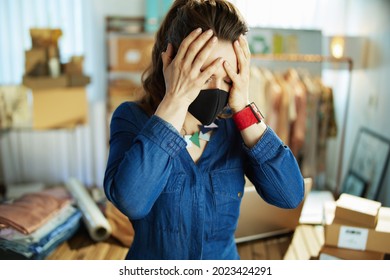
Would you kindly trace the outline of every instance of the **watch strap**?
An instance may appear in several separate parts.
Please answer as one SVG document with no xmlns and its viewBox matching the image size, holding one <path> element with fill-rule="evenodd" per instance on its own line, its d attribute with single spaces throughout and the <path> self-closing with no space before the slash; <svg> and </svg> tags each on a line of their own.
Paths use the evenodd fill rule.
<svg viewBox="0 0 390 280">
<path fill-rule="evenodd" d="M 248 104 L 244 109 L 234 114 L 233 115 L 233 119 L 236 125 L 240 131 L 241 131 L 254 124 L 259 123 L 261 122 L 264 117 L 263 116 L 260 111 L 255 104 L 255 103 L 251 102 L 253 103 Z"/>
</svg>

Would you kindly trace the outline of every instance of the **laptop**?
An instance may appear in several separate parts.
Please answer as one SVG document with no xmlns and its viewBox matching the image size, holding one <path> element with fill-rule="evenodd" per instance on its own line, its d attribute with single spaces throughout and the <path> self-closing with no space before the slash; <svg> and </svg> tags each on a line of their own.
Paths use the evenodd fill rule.
<svg viewBox="0 0 390 280">
<path fill-rule="evenodd" d="M 305 199 L 301 203 L 296 209 L 284 209 L 276 207 L 265 202 L 256 191 L 255 187 L 247 180 L 245 191 L 241 204 L 240 215 L 237 228 L 235 234 L 235 241 L 238 243 L 274 236 L 294 231 L 299 222 L 300 217 Z M 312 178 L 304 178 L 305 188 L 305 197 L 306 198 L 312 187 Z"/>
</svg>

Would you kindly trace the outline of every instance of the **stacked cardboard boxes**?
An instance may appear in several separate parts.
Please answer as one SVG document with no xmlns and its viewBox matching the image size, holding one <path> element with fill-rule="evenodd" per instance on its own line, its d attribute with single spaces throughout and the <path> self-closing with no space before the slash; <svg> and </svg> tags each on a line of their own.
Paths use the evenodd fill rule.
<svg viewBox="0 0 390 280">
<path fill-rule="evenodd" d="M 88 117 L 88 108 L 87 95 L 85 87 L 90 82 L 90 78 L 83 74 L 83 56 L 73 56 L 67 64 L 60 64 L 60 51 L 58 42 L 63 32 L 59 29 L 30 29 L 30 33 L 32 41 L 32 49 L 25 51 L 25 73 L 23 77 L 23 85 L 32 90 L 32 125 L 33 129 L 46 129 L 69 128 L 79 124 L 86 124 Z"/>
<path fill-rule="evenodd" d="M 83 56 L 75 56 L 71 58 L 70 62 L 63 64 L 60 63 L 60 52 L 58 42 L 63 32 L 59 29 L 38 29 L 34 28 L 29 30 L 32 41 L 32 49 L 25 51 L 25 73 L 23 77 L 23 83 L 27 88 L 35 89 L 74 86 L 84 86 L 90 83 L 90 78 L 83 74 Z"/>
<path fill-rule="evenodd" d="M 151 58 L 154 41 L 152 34 L 143 33 L 133 34 L 126 34 L 115 29 L 108 33 L 108 68 L 109 74 L 108 97 L 108 112 L 113 112 L 122 102 L 129 101 L 136 101 L 140 99 L 143 91 L 141 82 L 142 78 L 142 73 L 147 69 L 151 62 Z M 127 24 L 126 19 L 123 23 Z"/>
<path fill-rule="evenodd" d="M 347 194 L 341 194 L 338 200 L 334 203 L 327 203 L 325 213 L 326 217 L 325 234 L 325 243 L 320 253 L 320 259 L 383 259 L 386 253 L 390 253 L 390 208 L 384 207 L 379 202 L 360 197 Z"/>
</svg>

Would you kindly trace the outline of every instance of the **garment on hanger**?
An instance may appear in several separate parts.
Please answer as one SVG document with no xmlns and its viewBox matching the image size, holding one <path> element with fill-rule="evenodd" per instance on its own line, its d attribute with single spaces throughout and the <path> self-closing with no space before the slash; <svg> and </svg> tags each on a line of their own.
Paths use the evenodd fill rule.
<svg viewBox="0 0 390 280">
<path fill-rule="evenodd" d="M 309 177 L 315 178 L 318 174 L 324 174 L 326 162 L 326 144 L 329 137 L 335 137 L 337 134 L 337 126 L 334 112 L 333 95 L 332 89 L 322 83 L 321 78 L 312 76 L 307 70 L 290 68 L 283 72 L 276 72 L 262 67 L 252 66 L 250 80 L 250 101 L 260 104 L 260 108 L 265 116 L 266 123 L 275 131 L 285 144 L 289 146 L 296 158 L 301 168 L 302 176 Z"/>
<path fill-rule="evenodd" d="M 306 99 L 307 91 L 305 85 L 301 80 L 296 70 L 294 69 L 288 69 L 284 75 L 285 80 L 289 83 L 292 89 L 293 94 L 292 98 L 294 99 L 293 104 L 293 108 L 295 109 L 296 115 L 295 119 L 291 121 L 290 134 L 290 148 L 299 161 L 301 158 L 300 153 L 305 141 L 306 127 Z"/>
<path fill-rule="evenodd" d="M 306 100 L 306 123 L 305 144 L 303 145 L 302 152 L 301 171 L 304 176 L 310 176 L 314 178 L 316 176 L 317 156 L 317 151 L 318 131 L 318 123 L 319 101 L 321 96 L 322 90 L 321 86 L 309 75 L 311 74 L 304 72 L 306 73 L 301 73 L 301 78 L 306 87 L 307 91 Z"/>
</svg>

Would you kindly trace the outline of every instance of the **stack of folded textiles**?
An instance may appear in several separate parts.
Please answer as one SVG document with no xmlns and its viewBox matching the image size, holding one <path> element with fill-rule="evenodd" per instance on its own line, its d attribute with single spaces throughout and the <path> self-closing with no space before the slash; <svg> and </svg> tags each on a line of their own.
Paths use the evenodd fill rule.
<svg viewBox="0 0 390 280">
<path fill-rule="evenodd" d="M 82 216 L 80 211 L 72 205 L 72 200 L 70 195 L 66 189 L 62 187 L 56 187 L 43 190 L 43 191 L 25 194 L 18 198 L 12 201 L 6 202 L 0 204 L 0 259 L 44 259 L 56 248 L 63 242 L 69 239 L 78 229 L 80 225 Z"/>
</svg>

